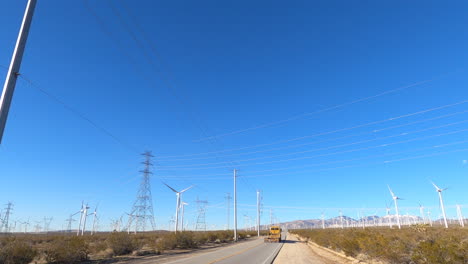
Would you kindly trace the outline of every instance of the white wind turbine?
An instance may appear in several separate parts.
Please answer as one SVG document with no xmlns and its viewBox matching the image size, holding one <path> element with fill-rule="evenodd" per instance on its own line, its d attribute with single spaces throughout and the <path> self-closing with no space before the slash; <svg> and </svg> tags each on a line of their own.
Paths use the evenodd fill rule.
<svg viewBox="0 0 468 264">
<path fill-rule="evenodd" d="M 432 184 L 435 188 L 438 193 L 439 197 L 440 204 L 442 212 L 442 213 L 444 220 L 445 228 L 448 228 L 448 224 L 447 222 L 445 210 L 443 201 L 442 196 L 442 191 L 446 190 L 447 188 L 442 189 L 438 187 L 435 183 L 431 182 Z"/>
<path fill-rule="evenodd" d="M 400 216 L 399 217 L 398 205 L 397 200 L 401 200 L 401 198 L 397 197 L 393 192 L 389 186 L 388 187 L 388 188 L 391 194 L 392 198 L 393 199 L 395 204 L 395 208 L 397 220 L 397 224 L 399 229 L 401 229 Z"/>
<path fill-rule="evenodd" d="M 457 215 L 460 226 L 464 227 L 465 226 L 464 224 L 464 220 L 461 208 L 461 205 L 457 204 L 456 207 L 457 211 Z"/>
<path fill-rule="evenodd" d="M 83 236 L 85 232 L 87 218 L 88 214 L 87 213 L 89 208 L 90 208 L 87 203 L 86 206 L 83 207 L 83 212 L 82 217 L 84 218 L 83 223 L 82 229 L 81 231 L 81 235 Z"/>
<path fill-rule="evenodd" d="M 176 211 L 175 228 L 175 232 L 177 232 L 178 228 L 179 212 L 181 205 L 181 194 L 188 190 L 192 188 L 194 186 L 191 186 L 181 191 L 176 191 L 176 190 L 165 183 L 162 183 L 165 185 L 174 192 L 176 193 Z"/>
<path fill-rule="evenodd" d="M 182 202 L 181 205 L 182 209 L 181 222 L 182 231 L 184 231 L 184 211 L 185 211 L 184 209 L 186 205 L 190 205 L 188 203 L 184 202 Z"/>
<path fill-rule="evenodd" d="M 80 213 L 79 228 L 78 226 L 77 232 L 77 236 L 79 236 L 81 229 L 83 219 L 84 207 L 84 203 L 82 200 L 82 203 L 80 211 L 76 213 Z"/>
<path fill-rule="evenodd" d="M 98 204 L 95 208 L 94 212 L 92 213 L 93 217 L 93 224 L 91 234 L 92 236 L 96 231 L 96 224 L 98 219 L 97 216 L 97 209 L 99 205 Z"/>
<path fill-rule="evenodd" d="M 424 212 L 424 207 L 420 202 L 419 205 L 420 213 L 423 223 L 426 224 L 426 218 Z"/>
<path fill-rule="evenodd" d="M 386 210 L 387 220 L 390 228 L 393 228 L 392 220 L 390 214 L 390 210 L 391 210 L 390 206 L 386 203 Z M 390 203 L 391 205 L 391 202 Z"/>
</svg>

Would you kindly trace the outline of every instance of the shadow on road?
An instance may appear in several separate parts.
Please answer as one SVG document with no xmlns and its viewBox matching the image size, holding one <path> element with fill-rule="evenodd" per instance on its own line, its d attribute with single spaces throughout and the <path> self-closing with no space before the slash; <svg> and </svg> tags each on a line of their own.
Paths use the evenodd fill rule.
<svg viewBox="0 0 468 264">
<path fill-rule="evenodd" d="M 286 240 L 281 241 L 284 243 L 299 243 L 300 241 Z"/>
</svg>

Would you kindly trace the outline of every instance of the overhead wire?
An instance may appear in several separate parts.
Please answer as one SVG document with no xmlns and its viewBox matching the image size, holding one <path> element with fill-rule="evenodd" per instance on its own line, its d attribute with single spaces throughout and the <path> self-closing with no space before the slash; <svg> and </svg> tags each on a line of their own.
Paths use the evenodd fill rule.
<svg viewBox="0 0 468 264">
<path fill-rule="evenodd" d="M 287 156 L 306 153 L 343 147 L 355 145 L 385 139 L 409 135 L 413 134 L 432 130 L 446 127 L 460 124 L 467 123 L 467 120 L 460 121 L 451 123 L 413 131 L 401 133 L 394 135 L 379 137 L 343 144 L 314 149 L 281 154 L 262 157 L 251 158 L 249 159 L 237 160 L 237 162 L 242 162 L 263 159 L 267 159 Z M 203 166 L 207 166 L 220 164 L 222 163 L 216 162 L 212 162 L 214 163 L 194 164 L 183 165 L 173 166 L 161 166 L 161 168 L 187 168 L 185 167 L 195 168 Z M 390 142 L 392 143 L 380 144 L 375 147 L 394 145 L 396 143 Z M 419 139 L 428 138 L 426 137 L 418 138 Z M 404 143 L 409 142 L 405 140 Z M 460 131 L 465 131 L 464 129 Z"/>
<path fill-rule="evenodd" d="M 408 151 L 401 151 L 375 155 L 368 155 L 363 157 L 348 159 L 340 160 L 336 160 L 325 162 L 302 165 L 300 166 L 284 167 L 273 169 L 262 170 L 252 171 L 248 171 L 246 178 L 269 177 L 274 176 L 293 175 L 298 173 L 302 173 L 322 171 L 361 166 L 367 165 L 382 164 L 388 163 L 387 160 L 381 162 L 349 165 L 329 168 L 310 170 L 295 171 L 286 173 L 278 173 L 256 174 L 259 173 L 270 172 L 274 171 L 306 168 L 313 167 L 317 167 L 325 165 L 355 161 L 391 156 L 416 152 L 426 150 L 436 149 L 451 146 L 459 145 L 468 143 L 468 140 L 462 140 L 464 141 L 459 141 L 447 143 L 420 148 L 412 149 Z M 224 175 L 213 176 L 209 177 L 203 177 L 203 175 L 199 175 L 197 176 L 185 176 L 200 179 L 204 179 L 206 180 L 211 179 L 215 180 L 220 179 L 225 179 L 228 177 Z M 465 149 L 463 147 L 460 151 Z"/>
<path fill-rule="evenodd" d="M 246 132 L 279 124 L 284 123 L 291 121 L 308 116 L 317 114 L 340 108 L 358 103 L 379 97 L 399 91 L 431 82 L 444 76 L 445 76 L 451 73 L 446 73 L 439 76 L 437 76 L 431 79 L 421 81 L 411 84 L 388 90 L 378 94 L 366 97 L 361 98 L 340 104 L 339 104 L 321 109 L 307 113 L 299 115 L 294 116 L 289 118 L 264 124 L 251 127 L 244 129 L 237 130 L 222 134 L 212 136 L 199 139 L 196 141 L 202 141 L 207 140 L 213 138 L 219 138 L 229 136 Z"/>
<path fill-rule="evenodd" d="M 221 157 L 236 156 L 254 154 L 273 151 L 300 147 L 314 145 L 321 143 L 343 139 L 360 136 L 377 133 L 386 130 L 403 127 L 425 122 L 432 121 L 449 117 L 452 117 L 461 114 L 468 113 L 468 109 L 464 111 L 461 111 L 453 113 L 443 115 L 421 120 L 419 120 L 403 124 L 398 125 L 394 125 L 389 127 L 373 130 L 365 132 L 359 133 L 327 139 L 311 142 L 285 146 L 281 147 L 245 152 L 229 154 L 225 155 L 221 155 Z M 158 160 L 161 161 L 168 162 L 179 161 L 187 161 L 207 159 L 211 159 L 213 157 L 199 157 L 197 158 L 190 158 L 168 159 Z"/>
<path fill-rule="evenodd" d="M 296 141 L 304 139 L 317 137 L 355 129 L 369 126 L 383 123 L 413 116 L 443 109 L 464 104 L 468 102 L 468 100 L 463 100 L 457 102 L 445 105 L 430 108 L 392 117 L 353 126 L 344 128 L 341 128 L 329 131 L 316 133 L 309 135 L 282 140 L 272 142 L 253 145 L 230 149 L 214 152 L 204 152 L 189 154 L 178 155 L 162 156 L 162 155 L 157 157 L 162 160 L 169 158 L 190 157 L 194 156 L 207 155 L 217 153 L 228 152 L 248 149 L 261 147 L 268 146 Z"/>
<path fill-rule="evenodd" d="M 114 6 L 113 1 L 107 1 L 107 2 L 113 13 L 124 27 L 127 33 L 130 34 L 133 40 L 144 54 L 147 61 L 152 67 L 155 72 L 160 74 L 159 75 L 165 84 L 165 85 L 172 95 L 182 107 L 185 107 L 187 104 L 183 102 L 185 100 L 177 92 L 173 84 L 174 78 L 164 75 L 169 73 L 170 71 L 157 70 L 159 67 L 154 62 L 151 55 L 147 52 L 143 43 L 145 41 L 147 42 L 147 45 L 161 64 L 166 65 L 166 69 L 168 68 L 157 51 L 154 47 L 154 45 L 146 35 L 143 29 L 132 15 L 129 8 L 123 8 L 123 10 L 129 17 L 133 19 L 133 24 L 137 26 L 135 27 L 140 30 L 140 35 L 143 35 L 144 41 L 140 41 L 137 35 L 133 31 L 131 26 L 126 22 L 124 17 L 120 13 L 118 8 Z M 185 111 L 185 113 L 199 129 L 203 133 L 201 134 L 207 135 L 206 130 L 202 124 L 200 118 L 196 117 L 194 111 Z M 208 141 L 212 145 L 220 145 L 217 139 Z M 226 169 L 232 169 L 236 166 L 231 162 L 225 162 L 231 164 L 230 168 L 226 163 Z"/>
</svg>

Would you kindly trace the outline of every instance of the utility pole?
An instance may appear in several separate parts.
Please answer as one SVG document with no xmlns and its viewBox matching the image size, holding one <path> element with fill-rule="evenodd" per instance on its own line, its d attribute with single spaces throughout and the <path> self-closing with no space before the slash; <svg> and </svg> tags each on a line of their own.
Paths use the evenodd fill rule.
<svg viewBox="0 0 468 264">
<path fill-rule="evenodd" d="M 22 59 L 28 35 L 35 7 L 37 0 L 29 0 L 26 8 L 22 23 L 17 40 L 16 44 L 6 78 L 1 97 L 0 102 L 0 144 L 1 144 L 12 99 L 17 80 Z"/>
<path fill-rule="evenodd" d="M 257 190 L 257 235 L 259 238 L 260 234 L 260 192 L 261 191 Z"/>
<path fill-rule="evenodd" d="M 236 183 L 237 171 L 238 170 L 234 169 L 234 241 L 236 241 L 238 240 L 237 233 L 237 188 Z"/>
</svg>

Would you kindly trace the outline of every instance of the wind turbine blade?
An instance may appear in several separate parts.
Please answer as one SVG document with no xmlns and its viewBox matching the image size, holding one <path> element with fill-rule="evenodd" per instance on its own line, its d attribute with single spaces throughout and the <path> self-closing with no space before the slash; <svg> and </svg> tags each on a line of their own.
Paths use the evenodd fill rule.
<svg viewBox="0 0 468 264">
<path fill-rule="evenodd" d="M 192 188 L 193 186 L 193 185 L 179 192 L 182 193 Z"/>
<path fill-rule="evenodd" d="M 165 185 L 174 192 L 177 193 L 179 192 L 177 191 L 165 183 L 163 181 L 164 186 Z"/>
<path fill-rule="evenodd" d="M 388 184 L 387 186 L 391 194 L 392 198 L 396 196 L 395 195 L 389 186 Z"/>
<path fill-rule="evenodd" d="M 432 185 L 436 188 L 437 191 L 441 190 L 435 183 L 431 181 Z"/>
</svg>

